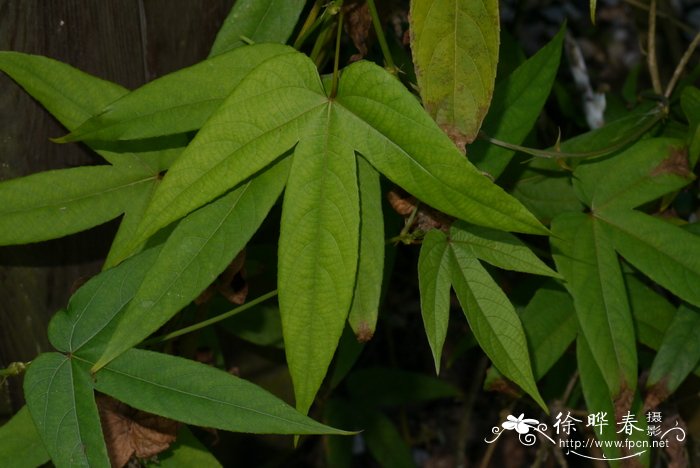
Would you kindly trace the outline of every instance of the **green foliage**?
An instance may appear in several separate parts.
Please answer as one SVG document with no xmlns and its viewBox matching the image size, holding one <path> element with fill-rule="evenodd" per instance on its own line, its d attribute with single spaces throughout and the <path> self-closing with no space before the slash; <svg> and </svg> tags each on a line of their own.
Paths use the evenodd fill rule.
<svg viewBox="0 0 700 468">
<path fill-rule="evenodd" d="M 473 407 L 479 386 L 465 390 L 437 377 L 397 368 L 396 342 L 415 344 L 415 333 L 396 341 L 391 329 L 407 319 L 394 317 L 381 303 L 414 288 L 406 273 L 392 267 L 396 255 L 406 264 L 417 254 L 417 282 L 422 323 L 437 374 L 450 375 L 468 350 L 490 360 L 488 386 L 529 399 L 529 409 L 582 409 L 581 394 L 589 413 L 606 412 L 613 423 L 627 412 L 641 418 L 679 388 L 699 366 L 700 242 L 697 226 L 678 200 L 696 196 L 694 167 L 700 154 L 700 90 L 685 84 L 668 100 L 641 102 L 625 116 L 587 133 L 569 134 L 547 151 L 518 146 L 536 141 L 545 123 L 554 128 L 547 101 L 557 79 L 566 28 L 526 61 L 513 49 L 499 58 L 500 31 L 497 1 L 411 0 L 410 41 L 413 63 L 400 45 L 387 42 L 373 1 L 367 6 L 387 68 L 363 59 L 344 67 L 343 17 L 355 47 L 363 48 L 356 16 L 340 2 L 239 0 L 224 23 L 207 59 L 129 91 L 49 58 L 0 51 L 0 68 L 60 121 L 69 132 L 54 142 L 83 142 L 109 164 L 49 171 L 0 181 L 0 245 L 24 244 L 63 237 L 123 216 L 101 272 L 79 288 L 50 322 L 47 335 L 56 352 L 42 353 L 29 364 L 23 387 L 28 406 L 0 428 L 0 463 L 32 467 L 50 460 L 57 466 L 109 466 L 109 456 L 94 392 L 105 393 L 139 410 L 195 426 L 258 434 L 326 434 L 325 454 L 331 466 L 353 466 L 351 437 L 356 429 L 379 466 L 415 466 L 404 408 L 443 400 Z M 296 409 L 255 384 L 224 371 L 222 334 L 195 332 L 222 320 L 223 329 L 245 340 L 260 355 L 286 363 Z M 174 445 L 159 458 L 164 466 L 215 466 L 219 463 L 184 425 Z M 236 309 L 210 291 L 232 288 L 236 280 L 248 280 L 255 299 Z M 212 366 L 188 359 L 205 340 L 214 355 Z M 362 354 L 377 330 L 388 334 L 388 346 Z M 623 437 L 613 429 L 595 432 L 598 439 L 613 442 Z M 615 446 L 602 449 L 608 460 L 624 456 Z M 450 321 L 451 311 L 460 308 L 467 321 Z M 402 70 L 394 67 L 391 53 L 404 55 Z M 247 250 L 246 268 L 232 269 Z M 319 414 L 330 427 L 305 416 Z M 296 30 L 295 48 L 284 45 Z M 330 56 L 337 59 L 332 70 L 324 65 Z M 401 229 L 392 210 L 406 219 Z M 536 157 L 517 166 L 523 154 Z M 630 439 L 649 441 L 645 432 Z M 399 250 L 388 239 L 408 245 Z M 483 370 L 473 372 L 480 385 Z"/>
<path fill-rule="evenodd" d="M 0 463 L 4 466 L 16 466 L 20 468 L 26 467 L 30 468 L 42 465 L 49 461 L 50 457 L 43 445 L 41 439 L 34 422 L 26 406 L 25 406 L 0 428 Z"/>
</svg>

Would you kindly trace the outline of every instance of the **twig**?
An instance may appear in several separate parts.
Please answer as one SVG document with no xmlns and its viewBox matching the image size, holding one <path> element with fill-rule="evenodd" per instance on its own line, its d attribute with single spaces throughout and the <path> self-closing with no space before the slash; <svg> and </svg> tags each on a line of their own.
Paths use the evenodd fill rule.
<svg viewBox="0 0 700 468">
<path fill-rule="evenodd" d="M 656 56 L 656 0 L 651 0 L 649 11 L 648 49 L 647 54 L 647 61 L 653 88 L 658 95 L 662 95 L 662 89 Z"/>
<path fill-rule="evenodd" d="M 664 18 L 683 31 L 691 34 L 695 32 L 695 29 L 663 11 L 659 11 L 661 12 L 657 12 L 657 16 Z M 622 0 L 630 5 L 648 12 L 650 8 L 647 5 L 636 0 Z"/>
<path fill-rule="evenodd" d="M 668 84 L 664 95 L 666 98 L 670 98 L 675 86 L 680 78 L 681 74 L 687 65 L 695 50 L 700 43 L 700 33 L 697 33 L 696 35 L 681 58 L 674 72 L 672 77 Z"/>
</svg>

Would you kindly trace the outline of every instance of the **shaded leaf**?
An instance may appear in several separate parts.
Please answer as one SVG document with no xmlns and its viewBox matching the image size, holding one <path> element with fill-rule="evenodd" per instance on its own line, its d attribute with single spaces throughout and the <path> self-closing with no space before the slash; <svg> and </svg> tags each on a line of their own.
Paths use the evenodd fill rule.
<svg viewBox="0 0 700 468">
<path fill-rule="evenodd" d="M 135 408 L 190 424 L 238 432 L 289 434 L 348 434 L 342 431 L 325 426 L 299 413 L 276 397 L 251 383 L 209 366 L 173 356 L 135 349 L 131 349 L 100 370 L 95 376 L 95 388 Z M 89 367 L 90 362 L 86 362 L 84 367 Z"/>
<path fill-rule="evenodd" d="M 353 400 L 378 407 L 398 406 L 417 403 L 444 398 L 458 398 L 461 394 L 460 390 L 448 382 L 432 376 L 397 369 L 383 368 L 376 367 L 354 371 L 348 376 L 346 385 L 349 393 Z"/>
<path fill-rule="evenodd" d="M 10 466 L 18 468 L 33 468 L 44 464 L 49 461 L 49 455 L 44 447 L 43 443 L 30 414 L 28 408 L 25 406 L 8 421 L 0 427 L 0 466 Z"/>
<path fill-rule="evenodd" d="M 213 112 L 219 108 L 224 100 L 249 72 L 274 57 L 295 53 L 293 49 L 281 45 L 266 44 L 252 47 L 246 47 L 214 58 L 208 59 L 186 68 L 169 74 L 148 83 L 104 107 L 100 113 L 57 141 L 64 142 L 91 140 L 119 140 L 138 139 L 184 132 L 200 128 Z"/>
<path fill-rule="evenodd" d="M 634 328 L 619 263 L 610 238 L 609 230 L 598 221 L 584 214 L 572 213 L 557 217 L 552 224 L 553 235 L 550 239 L 557 268 L 567 281 L 566 286 L 573 298 L 580 329 L 590 347 L 596 363 L 604 377 L 611 396 L 615 397 L 625 388 L 635 389 L 637 376 L 637 361 Z"/>
<path fill-rule="evenodd" d="M 595 153 L 603 151 L 610 151 L 622 149 L 637 141 L 659 121 L 663 115 L 662 106 L 650 103 L 640 105 L 629 112 L 625 112 L 623 117 L 606 123 L 603 127 L 578 135 L 563 142 L 559 146 L 561 151 L 569 153 Z M 579 159 L 570 159 L 569 163 L 576 164 Z"/>
<path fill-rule="evenodd" d="M 249 40 L 255 43 L 285 43 L 292 33 L 305 4 L 305 0 L 237 0 L 218 32 L 210 53 L 210 58 L 242 46 Z"/>
<path fill-rule="evenodd" d="M 212 203 L 194 212 L 181 221 L 166 241 L 156 260 L 147 271 L 131 302 L 120 317 L 100 360 L 98 367 L 127 349 L 137 344 L 154 332 L 202 292 L 227 266 L 236 255 L 242 250 L 263 221 L 284 187 L 289 169 L 289 159 L 284 159 L 254 179 Z"/>
<path fill-rule="evenodd" d="M 488 109 L 494 87 L 498 59 L 499 29 L 498 2 L 494 0 L 473 1 L 465 0 L 412 0 L 410 12 L 411 34 L 411 47 L 420 94 L 428 112 L 461 149 L 475 138 Z"/>
<path fill-rule="evenodd" d="M 655 387 L 650 392 L 667 396 L 673 393 L 700 362 L 700 342 L 696 339 L 700 332 L 700 314 L 697 309 L 682 305 L 677 311 L 665 334 L 662 342 L 654 359 L 647 382 L 647 387 Z M 659 401 L 655 404 L 647 406 L 655 407 Z"/>
<path fill-rule="evenodd" d="M 100 425 L 99 417 L 93 394 L 90 375 L 86 371 L 75 366 L 71 359 L 58 353 L 44 353 L 33 361 L 26 374 L 24 382 L 24 392 L 28 407 L 38 431 L 53 462 L 59 468 L 73 466 L 110 467 Z"/>
<path fill-rule="evenodd" d="M 450 275 L 447 238 L 443 232 L 438 230 L 430 230 L 423 239 L 418 264 L 418 274 L 422 320 L 433 356 L 436 371 L 439 375 L 442 350 L 446 336 L 448 327 L 450 303 Z"/>
<path fill-rule="evenodd" d="M 616 208 L 633 208 L 687 185 L 694 177 L 688 164 L 687 150 L 681 141 L 667 138 L 654 138 L 642 140 L 625 150 L 608 157 L 581 162 L 574 172 L 574 187 L 580 199 L 589 205 L 596 212 Z"/>
<path fill-rule="evenodd" d="M 515 236 L 506 232 L 478 226 L 471 225 L 461 222 L 456 222 L 450 230 L 450 243 L 455 244 L 462 244 L 470 249 L 477 258 L 499 268 L 559 278 L 560 276 L 535 255 L 532 251 Z"/>
<path fill-rule="evenodd" d="M 143 187 L 152 184 L 156 176 L 146 171 L 142 166 L 118 165 L 120 166 L 93 166 L 43 172 L 20 178 L 10 180 L 0 183 L 0 245 L 6 245 L 36 242 L 60 237 L 87 229 L 108 221 L 118 216 L 132 204 L 138 202 Z"/>
<path fill-rule="evenodd" d="M 358 261 L 359 233 L 359 200 L 356 159 L 338 127 L 339 122 L 335 113 L 329 113 L 326 132 L 314 138 L 306 137 L 296 148 L 284 200 L 280 232 L 278 282 L 280 307 L 287 360 L 294 385 L 297 407 L 303 413 L 307 412 L 330 364 L 352 303 Z"/>
<path fill-rule="evenodd" d="M 578 212 L 583 209 L 583 205 L 578 199 L 573 189 L 570 176 L 559 171 L 550 170 L 544 165 L 551 165 L 551 161 L 536 159 L 530 162 L 529 168 L 522 175 L 516 184 L 512 192 L 513 196 L 517 199 L 543 222 L 548 225 L 558 215 L 569 212 Z"/>
<path fill-rule="evenodd" d="M 362 342 L 369 341 L 374 334 L 377 320 L 383 278 L 385 245 L 384 238 L 384 226 L 381 202 L 382 197 L 378 174 L 365 159 L 360 157 L 357 161 L 360 207 L 360 237 L 359 256 L 355 286 L 351 308 L 348 316 L 348 320 L 358 340 Z"/>
<path fill-rule="evenodd" d="M 490 137 L 513 144 L 520 144 L 532 129 L 550 93 L 559 65 L 565 29 L 563 26 L 557 35 L 544 47 L 517 68 L 506 78 L 497 84 L 489 110 L 483 122 L 482 130 Z M 469 159 L 480 169 L 487 172 L 496 178 L 503 172 L 513 155 L 514 151 L 489 143 L 484 140 L 477 140 L 467 148 Z"/>
<path fill-rule="evenodd" d="M 614 210 L 610 209 L 596 215 L 609 227 L 610 238 L 618 252 L 627 260 L 660 285 L 692 304 L 700 307 L 700 290 L 697 286 L 700 281 L 700 238 L 678 227 L 661 220 L 633 210 Z"/>
<path fill-rule="evenodd" d="M 686 117 L 689 123 L 689 131 L 688 140 L 690 167 L 694 167 L 700 157 L 700 89 L 692 86 L 686 86 L 681 93 L 681 106 Z"/>
<path fill-rule="evenodd" d="M 601 428 L 594 428 L 596 439 L 604 441 L 617 441 L 617 436 L 613 424 L 616 415 L 616 411 L 607 386 L 606 381 L 597 364 L 590 347 L 584 337 L 580 333 L 576 343 L 577 361 L 581 386 L 586 405 L 593 413 L 604 412 L 608 423 Z M 604 444 L 601 448 L 607 458 L 614 459 L 621 456 L 620 450 L 611 443 L 609 447 Z M 618 461 L 610 460 L 610 466 L 614 467 L 621 465 Z"/>
<path fill-rule="evenodd" d="M 267 346 L 283 347 L 283 341 L 281 320 L 278 306 L 267 303 L 264 303 L 242 313 L 237 314 L 221 323 L 224 328 L 229 332 L 245 340 L 258 345 Z"/>
<path fill-rule="evenodd" d="M 363 431 L 356 437 L 361 437 L 366 444 L 370 452 L 379 465 L 386 468 L 403 467 L 413 468 L 416 466 L 413 459 L 410 448 L 403 439 L 392 421 L 379 411 L 358 400 L 349 401 L 339 398 L 333 398 L 327 404 L 325 410 L 325 418 L 332 424 L 342 424 Z M 328 442 L 328 455 L 334 463 L 332 466 L 352 466 L 352 445 L 346 443 L 338 437 L 329 437 Z"/>
<path fill-rule="evenodd" d="M 547 408 L 537 389 L 532 371 L 526 339 L 519 317 L 507 297 L 467 247 L 458 243 L 451 243 L 450 248 L 449 265 L 453 287 L 477 342 L 501 373 L 518 385 L 534 399 L 543 408 Z"/>
<path fill-rule="evenodd" d="M 530 351 L 533 371 L 536 380 L 542 378 L 564 353 L 574 340 L 578 332 L 578 326 L 573 303 L 569 294 L 555 283 L 550 281 L 538 290 L 522 312 L 520 316 Z"/>
<path fill-rule="evenodd" d="M 624 278 L 635 323 L 635 330 L 638 341 L 654 350 L 658 350 L 661 344 L 664 335 L 676 312 L 676 308 L 666 299 L 646 285 L 633 274 L 625 274 Z"/>
</svg>

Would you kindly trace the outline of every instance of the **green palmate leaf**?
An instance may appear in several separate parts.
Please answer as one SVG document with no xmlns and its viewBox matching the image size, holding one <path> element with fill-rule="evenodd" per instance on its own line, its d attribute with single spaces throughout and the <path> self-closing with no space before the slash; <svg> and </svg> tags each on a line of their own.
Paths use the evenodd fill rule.
<svg viewBox="0 0 700 468">
<path fill-rule="evenodd" d="M 460 390 L 444 380 L 418 373 L 386 368 L 370 368 L 353 372 L 347 379 L 347 387 L 352 400 L 379 407 L 398 406 L 444 398 L 455 398 L 460 396 Z"/>
<path fill-rule="evenodd" d="M 164 76 L 149 83 L 102 108 L 101 112 L 58 141 L 63 142 L 90 140 L 119 140 L 138 139 L 184 132 L 200 128 L 230 93 L 251 70 L 274 57 L 294 53 L 293 49 L 281 45 L 265 44 L 252 47 L 247 47 L 200 62 L 192 66 Z"/>
<path fill-rule="evenodd" d="M 95 374 L 95 388 L 138 409 L 194 425 L 238 432 L 287 434 L 347 434 L 349 433 L 323 425 L 299 413 L 281 400 L 253 384 L 220 370 L 193 361 L 154 352 L 132 349 L 125 353 Z M 83 366 L 86 370 L 92 363 L 83 361 Z"/>
<path fill-rule="evenodd" d="M 100 421 L 94 397 L 89 373 L 75 365 L 69 357 L 56 353 L 45 353 L 33 361 L 28 370 L 24 382 L 24 391 L 28 407 L 38 431 L 53 462 L 58 468 L 77 466 L 104 467 L 109 468 L 110 465 L 101 429 Z"/>
<path fill-rule="evenodd" d="M 133 297 L 150 267 L 157 258 L 160 248 L 158 247 L 146 251 L 109 270 L 105 271 L 91 279 L 72 296 L 65 311 L 60 311 L 54 316 L 49 325 L 48 336 L 52 345 L 61 352 L 84 354 L 101 353 L 110 334 L 110 328 L 114 326 L 114 320 L 117 315 Z"/>
<path fill-rule="evenodd" d="M 471 225 L 462 222 L 458 222 L 452 225 L 450 232 L 451 244 L 459 243 L 469 248 L 477 258 L 499 268 L 559 278 L 561 276 L 543 262 L 525 245 L 515 236 L 506 232 L 478 226 Z"/>
<path fill-rule="evenodd" d="M 526 339 L 519 317 L 507 297 L 467 247 L 458 243 L 450 243 L 449 267 L 453 287 L 476 339 L 481 347 L 501 373 L 521 387 L 526 392 L 543 408 L 547 408 L 537 389 L 532 371 Z"/>
<path fill-rule="evenodd" d="M 698 310 L 682 305 L 677 311 L 664 336 L 663 341 L 653 362 L 647 382 L 647 387 L 657 387 L 656 392 L 665 396 L 673 393 L 700 362 L 700 341 L 696 339 L 700 332 L 700 314 Z"/>
<path fill-rule="evenodd" d="M 513 144 L 520 144 L 532 129 L 550 93 L 559 65 L 565 29 L 563 26 L 558 34 L 543 48 L 516 69 L 505 79 L 497 84 L 488 114 L 484 120 L 482 129 L 488 136 Z M 514 154 L 513 150 L 491 144 L 484 140 L 478 140 L 468 147 L 469 159 L 481 169 L 496 178 L 501 174 Z"/>
<path fill-rule="evenodd" d="M 3 50 L 0 54 L 0 70 L 6 73 L 40 103 L 67 128 L 73 129 L 97 113 L 106 105 L 128 93 L 126 89 L 118 85 L 92 76 L 63 63 L 44 57 Z"/>
<path fill-rule="evenodd" d="M 261 63 L 246 76 L 196 136 L 159 185 L 133 244 L 144 242 L 150 235 L 261 171 L 288 150 L 295 147 L 282 218 L 279 269 L 280 300 L 287 353 L 300 409 L 310 404 L 331 359 L 352 301 L 360 246 L 360 208 L 356 149 L 379 171 L 437 209 L 472 222 L 502 229 L 536 233 L 548 232 L 521 205 L 471 166 L 397 79 L 381 68 L 363 61 L 344 70 L 335 99 L 328 99 L 314 65 L 305 55 L 291 52 Z M 112 353 L 100 360 L 100 366 L 116 355 Z"/>
<path fill-rule="evenodd" d="M 147 171 L 142 165 L 102 166 L 85 167 L 45 172 L 11 180 L 0 183 L 0 245 L 7 245 L 41 241 L 64 236 L 96 226 L 117 217 L 132 204 L 138 202 L 143 187 L 151 185 L 155 179 L 155 175 Z"/>
<path fill-rule="evenodd" d="M 222 466 L 219 462 L 207 449 L 192 433 L 185 425 L 178 431 L 176 440 L 167 451 L 158 455 L 158 460 L 154 462 L 150 462 L 145 466 L 148 468 L 198 468 L 202 467 L 211 468 L 221 468 Z"/>
<path fill-rule="evenodd" d="M 690 86 L 683 89 L 681 96 L 681 106 L 689 123 L 689 131 L 688 140 L 690 167 L 694 167 L 700 157 L 700 89 Z"/>
<path fill-rule="evenodd" d="M 290 161 L 287 157 L 256 178 L 210 204 L 194 212 L 181 221 L 168 238 L 154 263 L 149 268 L 129 305 L 120 317 L 98 366 L 140 342 L 154 332 L 201 293 L 226 267 L 244 247 L 261 224 L 280 194 L 286 182 Z"/>
<path fill-rule="evenodd" d="M 305 4 L 305 0 L 237 0 L 220 29 L 210 52 L 210 56 L 215 56 L 244 45 L 248 42 L 259 43 L 270 42 L 285 43 L 291 34 Z"/>
<path fill-rule="evenodd" d="M 425 107 L 441 128 L 461 147 L 474 140 L 488 109 L 494 87 L 498 59 L 499 29 L 498 2 L 494 0 L 471 1 L 467 0 L 412 0 L 410 13 L 411 29 L 411 46 L 420 93 Z"/>
<path fill-rule="evenodd" d="M 421 247 L 418 265 L 418 273 L 421 307 L 423 322 L 434 359 L 436 372 L 439 373 L 442 350 L 447 332 L 449 318 L 450 300 L 450 276 L 447 238 L 443 232 L 438 230 L 431 230 L 426 234 Z"/>
<path fill-rule="evenodd" d="M 14 467 L 19 468 L 33 468 L 37 466 L 43 465 L 48 462 L 50 457 L 45 448 L 27 407 L 25 406 L 7 422 L 0 427 L 0 466 Z"/>
<path fill-rule="evenodd" d="M 381 202 L 382 198 L 379 175 L 364 158 L 360 157 L 357 161 L 360 204 L 360 236 L 359 259 L 352 305 L 348 316 L 348 320 L 359 341 L 365 342 L 372 338 L 376 325 L 382 286 L 385 250 L 383 216 Z"/>
<path fill-rule="evenodd" d="M 308 137 L 297 145 L 284 201 L 280 236 L 278 281 L 280 306 L 287 358 L 295 389 L 297 408 L 304 413 L 308 410 L 323 379 L 340 337 L 351 305 L 358 260 L 359 230 L 359 200 L 356 159 L 338 127 L 337 115 L 329 111 L 326 133 L 315 137 Z"/>
<path fill-rule="evenodd" d="M 697 286 L 700 281 L 700 238 L 678 227 L 661 220 L 633 210 L 614 210 L 610 209 L 598 214 L 601 222 L 609 226 L 610 237 L 617 251 L 631 263 L 656 282 L 678 296 L 696 306 L 700 306 L 700 290 Z"/>
<path fill-rule="evenodd" d="M 578 329 L 574 307 L 571 297 L 566 291 L 555 283 L 550 281 L 546 285 L 538 290 L 520 315 L 531 356 L 533 372 L 536 380 L 541 379 L 564 353 L 576 337 Z"/>
<path fill-rule="evenodd" d="M 686 185 L 695 178 L 688 165 L 687 150 L 682 141 L 668 138 L 654 138 L 640 141 L 627 149 L 610 157 L 582 162 L 574 172 L 574 187 L 580 199 L 589 205 L 595 212 L 615 208 L 633 208 Z"/>
<path fill-rule="evenodd" d="M 604 444 L 601 448 L 608 459 L 611 467 L 615 467 L 621 465 L 615 459 L 621 456 L 619 448 L 615 447 L 614 443 L 617 439 L 615 420 L 616 416 L 615 407 L 608 391 L 605 379 L 593 355 L 590 347 L 583 336 L 579 334 L 576 343 L 577 360 L 580 380 L 583 393 L 589 413 L 605 413 L 607 422 L 602 428 L 594 428 L 596 437 L 603 441 L 611 441 L 610 446 Z"/>
<path fill-rule="evenodd" d="M 619 263 L 610 238 L 609 229 L 599 221 L 585 214 L 572 213 L 559 216 L 553 221 L 551 242 L 555 261 L 558 269 L 567 281 L 567 288 L 573 297 L 580 330 L 591 348 L 594 358 L 604 377 L 611 396 L 615 397 L 625 388 L 632 390 L 636 387 L 637 363 L 634 328 Z"/>
</svg>

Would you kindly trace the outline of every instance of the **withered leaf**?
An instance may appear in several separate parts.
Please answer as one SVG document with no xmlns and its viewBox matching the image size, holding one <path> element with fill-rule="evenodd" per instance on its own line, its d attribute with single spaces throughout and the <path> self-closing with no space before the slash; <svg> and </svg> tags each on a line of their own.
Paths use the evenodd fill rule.
<svg viewBox="0 0 700 468">
<path fill-rule="evenodd" d="M 96 398 L 106 444 L 112 467 L 123 468 L 133 456 L 140 459 L 150 458 L 164 451 L 175 441 L 179 423 L 175 421 L 135 409 L 109 396 L 99 394 Z"/>
<path fill-rule="evenodd" d="M 450 226 L 453 222 L 454 218 L 431 207 L 421 202 L 416 198 L 397 188 L 388 191 L 387 199 L 394 210 L 399 214 L 405 218 L 409 219 L 417 206 L 417 210 L 412 224 L 411 229 L 426 232 L 432 229 L 439 229 L 447 232 Z"/>
</svg>

